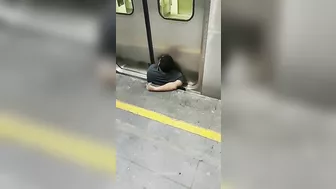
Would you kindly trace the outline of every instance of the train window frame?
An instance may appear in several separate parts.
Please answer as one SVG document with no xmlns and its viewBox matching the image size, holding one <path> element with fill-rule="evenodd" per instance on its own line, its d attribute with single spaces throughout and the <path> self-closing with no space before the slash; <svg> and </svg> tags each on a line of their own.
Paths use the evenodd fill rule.
<svg viewBox="0 0 336 189">
<path fill-rule="evenodd" d="M 195 1 L 197 0 L 193 0 L 193 4 L 191 17 L 187 20 L 172 18 L 167 18 L 162 15 L 160 9 L 160 0 L 157 0 L 158 10 L 159 14 L 163 19 L 168 20 L 183 22 L 188 22 L 193 19 L 193 18 L 195 14 Z"/>
<path fill-rule="evenodd" d="M 116 11 L 116 14 L 120 15 L 124 15 L 129 16 L 133 14 L 134 12 L 134 0 L 131 0 L 132 4 L 132 12 L 129 14 L 125 13 L 121 13 Z"/>
</svg>

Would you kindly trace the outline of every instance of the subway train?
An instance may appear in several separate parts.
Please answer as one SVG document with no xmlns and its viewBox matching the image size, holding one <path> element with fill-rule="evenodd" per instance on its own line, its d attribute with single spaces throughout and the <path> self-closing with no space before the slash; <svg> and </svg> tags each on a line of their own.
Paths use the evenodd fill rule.
<svg viewBox="0 0 336 189">
<path fill-rule="evenodd" d="M 196 93 L 214 98 L 220 99 L 221 83 L 221 22 L 221 11 L 220 0 L 116 0 L 116 44 L 117 66 L 117 72 L 123 74 L 140 78 L 146 79 L 146 71 L 150 63 L 154 63 L 162 53 L 167 53 L 171 55 L 178 64 L 182 71 L 188 82 L 187 91 Z"/>
</svg>

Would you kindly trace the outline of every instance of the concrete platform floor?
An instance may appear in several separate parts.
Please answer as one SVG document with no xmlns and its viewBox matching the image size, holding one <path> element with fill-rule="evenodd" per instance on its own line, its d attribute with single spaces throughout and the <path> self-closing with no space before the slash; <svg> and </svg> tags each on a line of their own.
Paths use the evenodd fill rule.
<svg viewBox="0 0 336 189">
<path fill-rule="evenodd" d="M 78 135 L 108 146 L 113 149 L 115 143 L 113 122 L 115 122 L 114 114 L 115 106 L 115 95 L 109 91 L 102 90 L 93 72 L 94 68 L 92 61 L 92 48 L 80 44 L 27 30 L 9 25 L 0 24 L 0 114 L 22 115 L 36 121 L 48 124 L 45 128 L 49 127 Z M 60 189 L 74 189 L 78 188 L 85 189 L 100 188 L 107 189 L 114 188 L 114 182 L 112 176 L 84 166 L 79 166 L 74 162 L 64 160 L 33 147 L 28 148 L 17 144 L 17 142 L 0 137 L 0 188 L 21 189 L 25 188 L 40 189 Z"/>
<path fill-rule="evenodd" d="M 208 188 L 215 189 L 220 188 L 220 143 L 174 128 L 164 124 L 117 109 L 116 116 L 116 124 L 118 136 L 116 141 L 118 158 L 126 167 L 121 166 L 117 171 L 120 175 L 116 183 L 119 188 L 137 188 L 138 184 L 146 188 L 191 188 L 195 189 Z M 118 100 L 139 106 L 146 109 L 161 113 L 170 117 L 192 123 L 198 126 L 212 129 L 220 131 L 220 101 L 182 91 L 178 91 L 165 93 L 152 93 L 145 90 L 145 81 L 117 74 L 116 92 Z M 118 182 L 130 177 L 133 182 Z M 133 166 L 133 170 L 129 169 Z"/>
</svg>

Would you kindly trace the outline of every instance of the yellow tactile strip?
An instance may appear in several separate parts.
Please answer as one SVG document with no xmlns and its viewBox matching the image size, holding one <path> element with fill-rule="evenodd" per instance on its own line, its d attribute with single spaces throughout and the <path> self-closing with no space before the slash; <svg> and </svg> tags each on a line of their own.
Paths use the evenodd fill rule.
<svg viewBox="0 0 336 189">
<path fill-rule="evenodd" d="M 140 116 L 145 117 L 152 120 L 157 121 L 164 124 L 183 130 L 203 137 L 213 140 L 217 142 L 221 142 L 221 134 L 211 130 L 200 127 L 187 123 L 183 121 L 177 120 L 161 114 L 156 112 L 152 111 L 142 108 L 116 100 L 116 107 L 125 111 L 127 111 Z"/>
<path fill-rule="evenodd" d="M 21 117 L 9 115 L 0 115 L 0 138 L 10 140 L 26 147 L 37 148 L 52 155 L 72 161 L 86 167 L 92 168 L 96 170 L 106 172 L 114 176 L 116 168 L 116 156 L 115 149 L 97 143 L 85 138 L 69 134 L 68 132 L 62 132 L 58 130 L 52 130 L 51 127 L 47 127 L 43 124 L 39 124 L 23 118 Z"/>
</svg>

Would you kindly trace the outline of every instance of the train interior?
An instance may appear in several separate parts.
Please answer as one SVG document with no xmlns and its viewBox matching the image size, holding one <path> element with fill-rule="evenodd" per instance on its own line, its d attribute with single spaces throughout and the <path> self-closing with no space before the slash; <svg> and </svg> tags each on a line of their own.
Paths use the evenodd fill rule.
<svg viewBox="0 0 336 189">
<path fill-rule="evenodd" d="M 160 14 L 167 18 L 177 19 L 186 20 L 190 19 L 192 15 L 193 4 L 193 0 L 160 0 Z M 132 0 L 116 0 L 116 11 L 117 13 L 130 14 L 133 12 L 133 4 Z"/>
<path fill-rule="evenodd" d="M 161 40 L 163 37 L 156 33 L 153 28 L 157 26 L 155 24 L 151 23 L 153 43 L 154 57 L 156 62 L 156 57 L 163 53 L 167 53 L 173 56 L 174 59 L 181 69 L 188 82 L 188 89 L 198 93 L 196 86 L 199 80 L 199 69 L 200 65 L 199 61 L 202 59 L 200 49 L 195 50 L 193 49 L 189 50 L 185 48 L 177 46 L 165 45 L 162 43 L 159 45 L 154 42 L 159 41 L 167 41 L 167 39 Z M 147 69 L 150 63 L 149 56 L 149 50 L 146 37 L 146 41 L 142 41 L 137 44 L 129 44 L 119 43 L 117 38 L 117 72 L 120 73 L 136 77 L 145 80 Z M 182 23 L 191 19 L 194 13 L 194 0 L 159 0 L 157 9 L 160 21 L 174 20 Z M 136 11 L 136 15 L 132 15 L 135 9 L 137 8 L 142 10 L 142 4 L 138 1 L 138 7 L 135 8 L 133 0 L 116 0 L 116 13 L 120 15 L 120 17 L 126 18 L 128 16 L 138 16 Z M 178 41 L 180 36 L 177 32 L 171 32 L 170 37 L 171 35 L 170 41 Z M 151 22 L 153 22 L 157 22 L 157 19 L 151 17 Z M 141 27 L 145 27 L 145 23 L 143 20 Z M 138 36 L 147 34 L 139 32 Z M 127 39 L 124 41 L 129 41 L 132 39 Z M 139 16 L 143 17 L 143 13 Z"/>
<path fill-rule="evenodd" d="M 133 12 L 133 6 L 132 1 L 128 0 L 116 0 L 116 11 L 117 13 L 130 14 Z"/>
<path fill-rule="evenodd" d="M 160 1 L 160 14 L 164 16 L 165 18 L 178 19 L 187 20 L 191 18 L 192 14 L 193 4 L 193 0 L 184 0 L 186 1 L 177 0 L 171 1 L 173 0 L 164 0 Z"/>
</svg>

